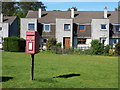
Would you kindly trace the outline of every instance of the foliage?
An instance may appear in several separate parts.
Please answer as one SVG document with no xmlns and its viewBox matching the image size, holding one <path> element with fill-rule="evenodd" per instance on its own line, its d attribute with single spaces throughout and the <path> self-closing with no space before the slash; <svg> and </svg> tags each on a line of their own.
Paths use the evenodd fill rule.
<svg viewBox="0 0 120 90">
<path fill-rule="evenodd" d="M 4 46 L 3 48 L 5 51 L 16 52 L 22 51 L 21 52 L 25 51 L 25 40 L 24 39 L 13 36 L 14 37 L 10 37 L 4 38 Z"/>
<path fill-rule="evenodd" d="M 48 50 L 50 50 L 51 47 L 56 45 L 56 41 L 57 43 L 56 38 L 49 38 L 46 44 Z"/>
<path fill-rule="evenodd" d="M 16 7 L 16 2 L 2 2 L 2 11 L 4 15 L 12 16 L 16 11 L 17 11 L 18 7 Z"/>
<path fill-rule="evenodd" d="M 92 49 L 87 49 L 80 52 L 83 54 L 88 55 L 92 55 Z"/>
<path fill-rule="evenodd" d="M 61 47 L 62 44 L 61 43 L 57 43 L 56 46 L 57 47 Z"/>
<path fill-rule="evenodd" d="M 30 10 L 37 11 L 39 7 L 40 8 L 41 6 L 42 10 L 46 11 L 44 10 L 46 10 L 46 6 L 43 6 L 45 5 L 41 2 L 22 2 L 23 1 L 21 0 L 21 2 L 6 2 L 2 2 L 2 10 L 4 15 L 8 15 L 11 16 L 15 15 L 19 13 L 21 13 L 21 11 L 23 11 L 22 14 L 24 11 L 25 16 L 27 14 L 28 10 Z M 20 19 L 22 17 L 21 15 Z M 7 6 L 7 7 L 6 8 L 6 6 Z"/>
<path fill-rule="evenodd" d="M 77 11 L 77 8 L 75 7 L 71 7 L 75 9 L 73 10 L 76 11 Z M 69 7 L 67 11 L 71 11 L 71 8 L 70 9 Z"/>
<path fill-rule="evenodd" d="M 45 5 L 41 2 L 19 2 L 17 3 L 20 8 L 18 8 L 26 13 L 29 11 L 27 10 L 31 10 L 36 11 L 39 9 L 37 8 L 42 8 L 43 12 L 44 11 L 46 10 L 46 6 L 43 6 Z"/>
<path fill-rule="evenodd" d="M 115 53 L 118 55 L 120 55 L 120 42 L 118 42 L 115 47 Z"/>
<path fill-rule="evenodd" d="M 104 45 L 100 43 L 99 44 L 99 40 L 92 40 L 91 44 L 92 54 L 95 55 L 99 55 L 103 54 L 104 50 Z"/>
<path fill-rule="evenodd" d="M 119 5 L 116 9 L 115 7 L 115 11 L 120 11 L 120 7 Z"/>
<path fill-rule="evenodd" d="M 52 10 L 55 11 L 62 11 L 60 10 Z"/>
<path fill-rule="evenodd" d="M 114 53 L 113 49 L 109 49 L 109 54 L 111 57 Z"/>
<path fill-rule="evenodd" d="M 104 53 L 109 53 L 109 50 L 111 46 L 110 45 L 106 45 L 105 47 L 104 45 Z"/>
</svg>

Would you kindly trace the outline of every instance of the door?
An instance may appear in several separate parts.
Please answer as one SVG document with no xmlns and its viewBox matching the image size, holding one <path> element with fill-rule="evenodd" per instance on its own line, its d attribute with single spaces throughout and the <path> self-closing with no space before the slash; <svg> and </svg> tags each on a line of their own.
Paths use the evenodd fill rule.
<svg viewBox="0 0 120 90">
<path fill-rule="evenodd" d="M 70 47 L 70 37 L 65 37 L 64 40 L 64 47 L 65 49 L 69 49 Z"/>
</svg>

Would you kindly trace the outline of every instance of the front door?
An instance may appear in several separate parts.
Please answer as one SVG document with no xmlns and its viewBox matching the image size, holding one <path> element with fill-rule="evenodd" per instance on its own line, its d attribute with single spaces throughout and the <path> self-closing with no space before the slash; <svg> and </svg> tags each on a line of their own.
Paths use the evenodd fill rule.
<svg viewBox="0 0 120 90">
<path fill-rule="evenodd" d="M 70 37 L 65 37 L 64 40 L 64 47 L 65 49 L 69 49 L 70 47 Z"/>
</svg>

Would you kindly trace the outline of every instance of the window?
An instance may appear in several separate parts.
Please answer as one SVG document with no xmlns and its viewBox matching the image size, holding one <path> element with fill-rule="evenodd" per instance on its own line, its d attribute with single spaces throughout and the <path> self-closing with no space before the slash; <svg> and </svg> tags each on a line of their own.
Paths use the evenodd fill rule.
<svg viewBox="0 0 120 90">
<path fill-rule="evenodd" d="M 70 30 L 70 24 L 65 24 L 64 26 L 64 30 Z"/>
<path fill-rule="evenodd" d="M 50 24 L 45 24 L 44 27 L 44 32 L 50 32 Z"/>
<path fill-rule="evenodd" d="M 106 29 L 106 24 L 102 24 L 101 27 L 102 30 L 106 30 L 107 28 Z"/>
<path fill-rule="evenodd" d="M 34 24 L 28 24 L 28 30 L 34 30 L 35 28 L 34 29 Z"/>
<path fill-rule="evenodd" d="M 118 25 L 116 25 L 115 28 L 116 32 L 120 31 L 120 26 Z"/>
<path fill-rule="evenodd" d="M 80 25 L 79 28 L 80 31 L 85 31 L 85 26 L 84 25 Z"/>
<path fill-rule="evenodd" d="M 78 44 L 86 44 L 86 39 L 79 39 L 78 42 Z"/>
</svg>

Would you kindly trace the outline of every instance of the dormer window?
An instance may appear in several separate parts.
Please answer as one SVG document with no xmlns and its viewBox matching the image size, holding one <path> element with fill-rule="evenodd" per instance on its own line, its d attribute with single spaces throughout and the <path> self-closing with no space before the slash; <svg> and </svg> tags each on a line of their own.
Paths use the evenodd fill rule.
<svg viewBox="0 0 120 90">
<path fill-rule="evenodd" d="M 35 30 L 35 28 L 34 24 L 28 24 L 28 30 Z"/>
<path fill-rule="evenodd" d="M 44 32 L 50 32 L 50 24 L 44 24 Z"/>
</svg>

